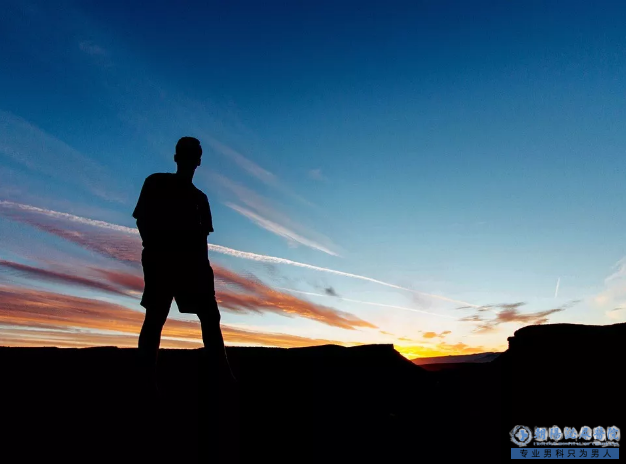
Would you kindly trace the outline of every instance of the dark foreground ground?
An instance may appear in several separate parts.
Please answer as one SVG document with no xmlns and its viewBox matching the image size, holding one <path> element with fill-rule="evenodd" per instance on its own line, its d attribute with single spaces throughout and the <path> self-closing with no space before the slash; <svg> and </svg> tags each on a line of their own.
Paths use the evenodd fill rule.
<svg viewBox="0 0 626 464">
<path fill-rule="evenodd" d="M 2 439 L 0 462 L 174 462 L 243 462 L 247 463 L 304 462 L 354 463 L 371 462 L 504 462 L 510 459 L 509 431 L 516 425 L 615 425 L 623 427 L 625 382 L 623 378 L 626 324 L 600 327 L 568 325 L 531 326 L 520 330 L 510 340 L 510 349 L 491 363 L 459 365 L 451 369 L 428 371 L 403 358 L 389 345 L 372 345 L 349 348 L 330 346 L 294 349 L 228 348 L 228 353 L 240 384 L 238 394 L 221 392 L 201 368 L 200 350 L 162 350 L 160 361 L 163 401 L 157 405 L 147 402 L 135 379 L 134 366 L 135 350 L 112 348 L 68 349 L 42 348 L 0 348 L 0 398 L 2 402 Z"/>
</svg>

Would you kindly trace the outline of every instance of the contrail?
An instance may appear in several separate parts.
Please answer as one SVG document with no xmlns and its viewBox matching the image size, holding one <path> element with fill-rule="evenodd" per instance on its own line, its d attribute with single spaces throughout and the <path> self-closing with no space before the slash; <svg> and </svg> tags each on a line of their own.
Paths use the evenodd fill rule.
<svg viewBox="0 0 626 464">
<path fill-rule="evenodd" d="M 4 206 L 25 211 L 39 213 L 53 218 L 62 219 L 83 224 L 132 234 L 139 235 L 138 229 L 117 225 L 102 221 L 90 219 L 74 215 L 36 207 L 30 205 L 22 204 L 4 200 L 0 200 L 0 206 Z"/>
<path fill-rule="evenodd" d="M 560 284 L 560 276 L 557 280 L 557 282 L 555 292 L 554 298 L 557 298 Z"/>
<path fill-rule="evenodd" d="M 261 227 L 288 240 L 297 242 L 308 247 L 321 251 L 334 256 L 339 256 L 338 254 L 323 246 L 298 234 L 291 230 L 277 223 L 262 217 L 252 211 L 229 202 L 226 202 L 225 205 L 236 211 Z"/>
<path fill-rule="evenodd" d="M 278 264 L 283 264 L 315 270 L 372 282 L 381 285 L 406 291 L 420 295 L 429 297 L 440 300 L 477 308 L 481 306 L 458 300 L 452 299 L 444 296 L 416 291 L 411 289 L 364 276 L 312 265 L 277 257 L 236 250 L 218 245 L 209 244 L 209 249 L 219 253 L 250 260 Z"/>
<path fill-rule="evenodd" d="M 314 296 L 319 296 L 339 299 L 345 301 L 375 306 L 397 309 L 426 314 L 456 320 L 454 317 L 446 315 L 411 308 L 393 305 L 371 302 L 358 300 L 337 296 L 333 296 L 325 294 L 310 292 L 301 291 L 287 288 L 277 287 L 277 289 L 284 290 L 290 292 L 307 295 Z"/>
<path fill-rule="evenodd" d="M 465 306 L 476 308 L 481 306 L 467 302 L 450 298 L 440 295 L 417 291 L 404 287 L 365 276 L 299 262 L 283 258 L 247 252 L 209 243 L 207 248 L 214 252 L 248 260 L 277 264 L 282 264 L 314 270 L 371 282 L 388 287 L 410 292 L 415 294 Z M 124 233 L 135 235 L 139 235 L 138 229 L 113 224 L 103 221 L 86 218 L 66 213 L 59 212 L 4 200 L 0 200 L 0 206 L 32 212 L 59 219 L 63 219 L 81 224 L 98 227 Z"/>
</svg>

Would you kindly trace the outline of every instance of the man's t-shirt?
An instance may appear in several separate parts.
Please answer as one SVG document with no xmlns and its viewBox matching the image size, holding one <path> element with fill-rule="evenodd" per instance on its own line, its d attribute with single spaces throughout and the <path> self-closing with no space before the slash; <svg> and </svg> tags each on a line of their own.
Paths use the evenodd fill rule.
<svg viewBox="0 0 626 464">
<path fill-rule="evenodd" d="M 142 188 L 133 216 L 136 220 L 142 238 L 144 249 L 154 253 L 171 253 L 200 254 L 207 256 L 207 235 L 213 231 L 211 212 L 207 196 L 190 182 L 182 179 L 177 175 L 172 173 L 156 173 L 147 177 Z"/>
</svg>

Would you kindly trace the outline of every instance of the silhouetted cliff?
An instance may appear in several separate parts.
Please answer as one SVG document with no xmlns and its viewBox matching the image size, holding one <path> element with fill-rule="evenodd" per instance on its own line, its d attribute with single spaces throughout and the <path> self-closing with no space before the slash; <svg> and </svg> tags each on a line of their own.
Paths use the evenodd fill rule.
<svg viewBox="0 0 626 464">
<path fill-rule="evenodd" d="M 419 366 L 437 364 L 449 364 L 472 363 L 481 363 L 490 362 L 497 358 L 500 354 L 499 352 L 483 352 L 485 353 L 480 353 L 465 355 L 453 355 L 433 357 L 425 357 L 412 359 L 413 363 Z"/>
<path fill-rule="evenodd" d="M 509 430 L 518 425 L 550 427 L 554 425 L 580 428 L 581 426 L 616 425 L 626 417 L 622 392 L 626 390 L 626 382 L 622 373 L 626 356 L 626 323 L 603 326 L 596 326 L 572 324 L 559 324 L 528 326 L 518 330 L 508 339 L 510 348 L 491 364 L 501 369 L 502 387 L 506 395 L 502 405 L 503 429 Z M 510 446 L 509 437 L 503 437 L 503 442 Z"/>
<path fill-rule="evenodd" d="M 376 457 L 402 455 L 411 450 L 416 434 L 423 437 L 437 419 L 435 379 L 396 352 L 391 344 L 350 347 L 327 346 L 293 349 L 228 347 L 228 356 L 240 383 L 238 408 L 232 408 L 220 394 L 211 375 L 202 368 L 200 350 L 162 350 L 160 356 L 160 384 L 164 397 L 155 414 L 141 417 L 148 406 L 135 380 L 134 364 L 135 350 L 110 347 L 79 349 L 37 348 L 0 348 L 0 363 L 4 380 L 0 386 L 0 397 L 11 399 L 3 413 L 7 450 L 27 454 L 19 462 L 47 462 L 53 459 L 76 462 L 196 462 L 200 457 L 197 443 L 211 459 L 219 447 L 212 433 L 219 429 L 226 438 L 225 455 L 234 441 L 239 443 L 241 462 L 298 462 L 309 458 L 341 463 L 354 458 L 363 462 Z M 238 410 L 238 421 L 231 420 Z M 236 441 L 227 439 L 237 434 Z"/>
<path fill-rule="evenodd" d="M 478 459 L 481 463 L 509 461 L 511 445 L 508 434 L 514 426 L 618 424 L 624 416 L 621 395 L 626 386 L 622 377 L 626 324 L 602 327 L 557 324 L 522 328 L 509 339 L 510 348 L 491 363 L 464 363 L 455 368 L 430 373 L 401 356 L 391 345 L 370 345 L 347 348 L 333 345 L 295 349 L 228 347 L 227 352 L 240 383 L 238 402 L 217 390 L 215 380 L 202 364 L 201 350 L 162 350 L 160 357 L 160 384 L 164 397 L 158 405 L 147 404 L 135 377 L 135 350 L 112 348 L 67 349 L 47 348 L 0 348 L 3 454 L 8 462 L 168 462 L 210 462 L 222 453 L 223 462 L 272 462 L 458 462 Z M 215 439 L 215 430 L 221 433 L 220 441 Z"/>
</svg>

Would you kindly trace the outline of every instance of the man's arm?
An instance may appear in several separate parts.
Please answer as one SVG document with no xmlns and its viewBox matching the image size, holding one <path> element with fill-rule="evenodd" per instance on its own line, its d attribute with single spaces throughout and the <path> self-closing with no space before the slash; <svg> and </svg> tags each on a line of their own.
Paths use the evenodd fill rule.
<svg viewBox="0 0 626 464">
<path fill-rule="evenodd" d="M 154 209 L 154 203 L 156 191 L 154 177 L 148 176 L 144 181 L 137 204 L 132 214 L 136 221 L 140 235 L 145 241 L 145 237 L 152 228 Z"/>
<path fill-rule="evenodd" d="M 203 193 L 202 199 L 201 218 L 201 224 L 203 228 L 204 233 L 208 236 L 212 232 L 214 232 L 212 221 L 212 217 L 208 200 L 207 196 Z"/>
</svg>

